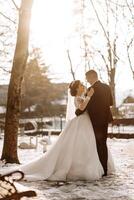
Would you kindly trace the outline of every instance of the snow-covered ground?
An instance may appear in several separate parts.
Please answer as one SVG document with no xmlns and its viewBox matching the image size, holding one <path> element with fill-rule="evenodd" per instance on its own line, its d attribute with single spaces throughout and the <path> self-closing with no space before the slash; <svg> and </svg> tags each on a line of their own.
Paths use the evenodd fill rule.
<svg viewBox="0 0 134 200">
<path fill-rule="evenodd" d="M 81 181 L 73 182 L 68 182 L 63 184 L 59 184 L 59 185 L 55 182 L 39 181 L 33 182 L 29 182 L 21 181 L 22 184 L 26 186 L 30 189 L 34 189 L 38 195 L 35 199 L 42 200 L 100 200 L 134 200 L 134 139 L 128 139 L 130 140 L 122 139 L 108 139 L 108 145 L 113 155 L 116 168 L 115 174 L 109 176 L 102 179 L 98 181 L 86 182 Z M 43 150 L 41 145 L 39 142 L 42 138 L 38 136 L 38 144 L 37 149 L 20 149 L 18 150 L 20 162 L 24 164 L 25 163 L 35 158 L 43 153 Z M 1 173 L 8 171 L 16 165 L 9 165 L 3 166 L 1 162 L 0 170 L 0 174 Z M 30 139 L 24 136 L 19 138 L 19 142 L 25 142 L 29 143 Z M 51 136 L 52 144 L 57 138 L 57 136 Z M 0 151 L 1 153 L 3 140 L 1 138 L 0 143 Z M 34 137 L 31 142 L 35 144 L 37 138 Z"/>
</svg>

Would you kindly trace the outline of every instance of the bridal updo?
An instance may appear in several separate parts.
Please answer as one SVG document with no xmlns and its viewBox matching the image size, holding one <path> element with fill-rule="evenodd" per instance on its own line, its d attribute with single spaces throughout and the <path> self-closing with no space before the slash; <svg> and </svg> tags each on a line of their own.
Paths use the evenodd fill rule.
<svg viewBox="0 0 134 200">
<path fill-rule="evenodd" d="M 77 90 L 81 82 L 79 81 L 81 80 L 74 80 L 76 81 L 72 81 L 69 86 L 70 92 L 70 93 L 72 96 L 76 96 L 77 94 Z"/>
</svg>

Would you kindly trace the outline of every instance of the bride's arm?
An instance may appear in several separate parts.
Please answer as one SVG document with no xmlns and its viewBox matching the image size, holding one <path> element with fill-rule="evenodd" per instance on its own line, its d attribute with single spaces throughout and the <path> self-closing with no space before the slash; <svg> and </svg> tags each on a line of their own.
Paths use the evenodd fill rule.
<svg viewBox="0 0 134 200">
<path fill-rule="evenodd" d="M 91 96 L 94 94 L 94 90 L 92 87 L 89 92 L 88 92 L 86 97 L 83 101 L 79 102 L 78 110 L 79 108 L 81 111 L 85 110 L 85 109 L 87 105 L 90 100 Z"/>
<path fill-rule="evenodd" d="M 90 99 L 90 97 L 88 95 L 84 100 L 84 101 L 79 103 L 78 109 L 80 109 L 82 111 L 85 109 Z"/>
</svg>

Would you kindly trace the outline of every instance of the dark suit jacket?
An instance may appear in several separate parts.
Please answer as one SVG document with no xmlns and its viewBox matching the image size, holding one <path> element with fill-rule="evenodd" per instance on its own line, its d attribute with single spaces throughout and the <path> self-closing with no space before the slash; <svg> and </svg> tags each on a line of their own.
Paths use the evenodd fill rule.
<svg viewBox="0 0 134 200">
<path fill-rule="evenodd" d="M 99 127 L 101 126 L 108 125 L 108 123 L 112 121 L 112 116 L 110 108 L 111 105 L 113 105 L 113 101 L 111 92 L 110 87 L 106 84 L 103 83 L 99 81 L 97 81 L 92 87 L 94 89 L 94 93 L 89 102 L 87 106 L 84 111 L 80 111 L 78 108 L 75 113 L 76 113 L 77 116 L 81 114 L 86 110 L 88 113 L 90 117 L 91 121 L 93 125 L 93 127 L 95 126 Z M 91 86 L 90 88 L 87 89 L 90 90 Z"/>
</svg>

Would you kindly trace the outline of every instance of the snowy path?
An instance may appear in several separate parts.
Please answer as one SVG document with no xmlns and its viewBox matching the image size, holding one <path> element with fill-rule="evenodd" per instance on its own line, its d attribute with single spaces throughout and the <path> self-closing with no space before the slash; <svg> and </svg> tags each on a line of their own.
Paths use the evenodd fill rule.
<svg viewBox="0 0 134 200">
<path fill-rule="evenodd" d="M 21 182 L 25 185 L 32 189 L 34 189 L 37 191 L 38 197 L 34 199 L 43 200 L 98 200 L 134 200 L 134 139 L 126 140 L 112 139 L 108 139 L 108 145 L 113 155 L 116 167 L 116 171 L 115 175 L 112 175 L 108 177 L 102 178 L 101 180 L 93 182 L 80 182 L 82 181 L 74 182 L 69 182 L 60 186 L 55 183 L 43 181 L 35 182 Z M 41 154 L 41 146 L 39 146 L 38 151 L 34 150 L 20 150 L 19 153 L 20 160 L 24 163 L 36 156 Z M 12 169 L 12 165 L 7 167 L 1 167 L 0 171 Z M 0 141 L 0 148 L 1 146 L 2 141 Z"/>
</svg>

